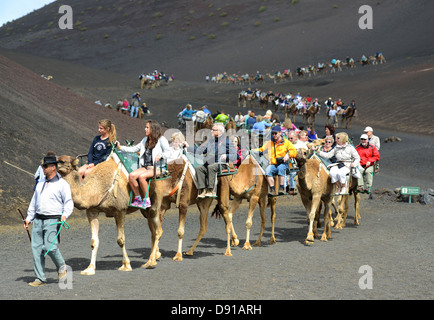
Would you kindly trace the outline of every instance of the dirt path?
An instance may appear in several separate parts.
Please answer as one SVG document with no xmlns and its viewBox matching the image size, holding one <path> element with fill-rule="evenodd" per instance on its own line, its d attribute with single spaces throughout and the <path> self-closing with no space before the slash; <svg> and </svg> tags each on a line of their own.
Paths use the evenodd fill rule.
<svg viewBox="0 0 434 320">
<path fill-rule="evenodd" d="M 31 288 L 26 284 L 34 279 L 31 252 L 27 236 L 21 228 L 11 228 L 0 233 L 0 242 L 2 249 L 1 262 L 0 299 L 122 299 L 167 300 L 238 299 L 261 300 L 292 299 L 432 299 L 434 292 L 432 230 L 434 206 L 368 200 L 365 194 L 361 206 L 361 226 L 353 226 L 353 211 L 351 207 L 346 229 L 332 232 L 333 239 L 326 243 L 316 241 L 312 247 L 304 245 L 307 229 L 305 213 L 299 198 L 281 199 L 276 224 L 277 245 L 268 245 L 271 229 L 269 220 L 261 247 L 248 251 L 241 250 L 245 237 L 246 205 L 241 206 L 239 213 L 234 216 L 234 225 L 240 239 L 240 246 L 232 249 L 233 257 L 224 257 L 225 244 L 224 222 L 210 218 L 208 233 L 198 247 L 193 257 L 185 257 L 183 262 L 175 262 L 171 260 L 177 248 L 177 213 L 169 212 L 163 223 L 164 233 L 160 246 L 163 255 L 155 269 L 149 270 L 140 268 L 149 254 L 150 234 L 146 222 L 138 212 L 128 217 L 126 225 L 126 243 L 133 271 L 126 273 L 116 270 L 121 264 L 122 255 L 117 245 L 114 221 L 105 217 L 101 219 L 100 234 L 101 245 L 98 254 L 96 275 L 90 277 L 82 276 L 78 272 L 87 267 L 90 257 L 90 230 L 84 217 L 71 220 L 71 229 L 62 233 L 61 249 L 67 263 L 73 269 L 73 288 L 61 290 L 55 280 L 57 275 L 50 258 L 47 263 L 47 273 L 50 284 L 40 288 Z M 187 220 L 184 251 L 192 245 L 199 229 L 198 211 L 192 208 Z M 368 284 L 363 277 L 368 275 L 363 266 L 372 268 L 372 289 L 361 290 L 359 282 Z M 255 242 L 259 232 L 259 214 L 256 210 L 252 238 Z"/>
</svg>

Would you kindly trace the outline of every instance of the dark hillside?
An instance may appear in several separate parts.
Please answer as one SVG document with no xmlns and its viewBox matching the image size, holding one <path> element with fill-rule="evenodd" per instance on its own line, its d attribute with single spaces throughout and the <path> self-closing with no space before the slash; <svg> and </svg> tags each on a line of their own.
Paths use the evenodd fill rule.
<svg viewBox="0 0 434 320">
<path fill-rule="evenodd" d="M 301 65 L 312 64 L 337 58 L 343 59 L 348 55 L 358 59 L 363 54 L 372 55 L 381 50 L 387 58 L 392 59 L 430 55 L 434 50 L 434 44 L 431 38 L 433 27 L 432 15 L 434 5 L 432 1 L 387 0 L 381 1 L 310 0 L 288 1 L 270 1 L 250 0 L 231 2 L 225 0 L 189 1 L 116 0 L 94 1 L 72 0 L 67 3 L 73 8 L 74 30 L 60 30 L 58 26 L 60 0 L 0 28 L 0 46 L 25 52 L 133 75 L 158 69 L 173 74 L 179 79 L 197 80 L 203 78 L 205 74 L 227 71 L 233 73 L 270 72 L 287 68 L 294 69 Z M 372 5 L 374 30 L 361 30 L 357 24 L 361 16 L 358 12 L 360 5 Z"/>
</svg>

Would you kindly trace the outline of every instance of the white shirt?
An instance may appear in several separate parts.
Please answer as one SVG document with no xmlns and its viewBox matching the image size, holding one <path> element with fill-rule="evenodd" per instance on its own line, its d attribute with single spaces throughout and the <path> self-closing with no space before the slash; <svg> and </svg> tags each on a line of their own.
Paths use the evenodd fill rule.
<svg viewBox="0 0 434 320">
<path fill-rule="evenodd" d="M 49 216 L 55 216 L 62 215 L 67 218 L 72 214 L 74 206 L 71 193 L 70 185 L 57 173 L 56 177 L 50 180 L 45 180 L 38 183 L 37 185 L 27 212 L 26 220 L 32 222 L 37 214 Z"/>
</svg>

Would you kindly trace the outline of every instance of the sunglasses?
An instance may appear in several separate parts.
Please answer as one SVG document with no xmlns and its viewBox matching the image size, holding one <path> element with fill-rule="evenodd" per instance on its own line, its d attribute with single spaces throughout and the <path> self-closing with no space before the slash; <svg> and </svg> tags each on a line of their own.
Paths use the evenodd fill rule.
<svg viewBox="0 0 434 320">
<path fill-rule="evenodd" d="M 366 140 L 368 139 L 362 138 L 360 139 L 362 140 Z"/>
<path fill-rule="evenodd" d="M 333 142 L 329 141 L 324 142 L 326 143 L 330 143 L 331 144 Z"/>
</svg>

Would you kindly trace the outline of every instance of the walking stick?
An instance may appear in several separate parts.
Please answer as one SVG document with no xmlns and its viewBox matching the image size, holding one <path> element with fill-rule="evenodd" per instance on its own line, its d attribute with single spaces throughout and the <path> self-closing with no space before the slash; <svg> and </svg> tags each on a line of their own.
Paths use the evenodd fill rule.
<svg viewBox="0 0 434 320">
<path fill-rule="evenodd" d="M 22 212 L 19 208 L 17 209 L 21 216 L 23 220 L 24 223 L 25 219 L 24 216 Z M 26 229 L 30 242 L 31 242 L 31 237 L 30 233 L 28 229 Z"/>
</svg>

